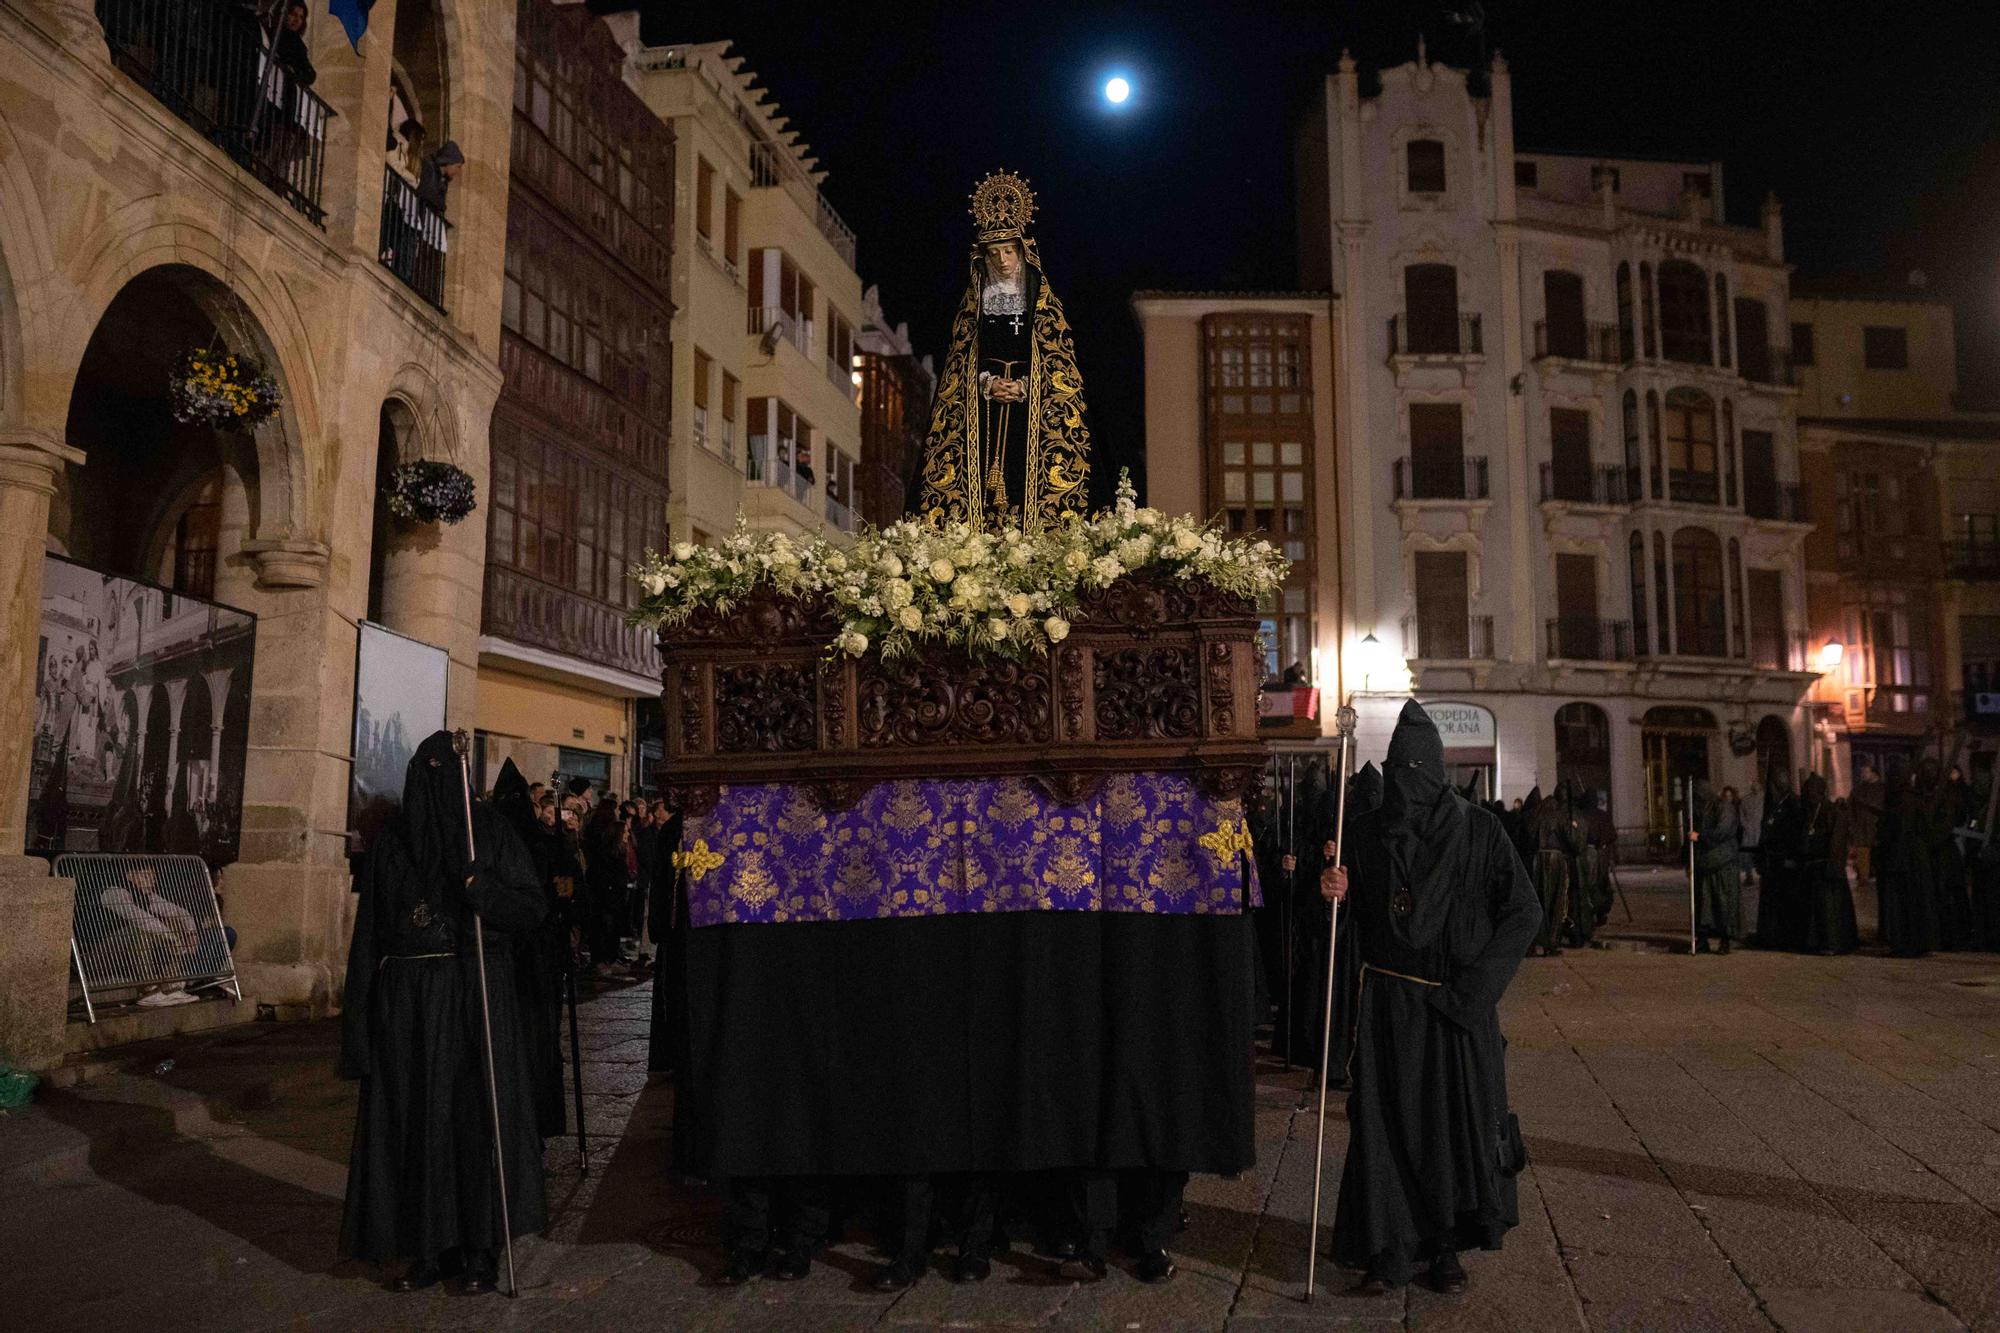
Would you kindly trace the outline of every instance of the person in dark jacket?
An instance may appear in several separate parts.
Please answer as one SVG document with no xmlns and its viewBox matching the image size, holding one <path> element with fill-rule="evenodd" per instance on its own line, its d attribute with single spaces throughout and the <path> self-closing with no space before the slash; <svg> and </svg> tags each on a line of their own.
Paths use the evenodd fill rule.
<svg viewBox="0 0 2000 1333">
<path fill-rule="evenodd" d="M 1546 957 L 1561 953 L 1567 907 L 1570 897 L 1569 813 L 1566 792 L 1559 787 L 1550 797 L 1539 797 L 1539 788 L 1529 796 L 1526 836 L 1535 853 L 1528 865 L 1541 907 L 1542 920 L 1538 951 Z"/>
<path fill-rule="evenodd" d="M 1758 847 L 1759 864 L 1757 870 L 1759 887 L 1756 944 L 1765 949 L 1798 950 L 1803 940 L 1803 919 L 1798 907 L 1797 872 L 1798 811 L 1787 770 L 1774 764 L 1768 774 Z"/>
<path fill-rule="evenodd" d="M 1740 874 L 1738 866 L 1740 826 L 1734 804 L 1719 798 L 1706 780 L 1697 780 L 1692 787 L 1696 811 L 1695 867 L 1697 952 L 1709 953 L 1711 937 L 1720 954 L 1730 953 L 1732 924 L 1736 919 L 1740 888 Z"/>
<path fill-rule="evenodd" d="M 1816 954 L 1845 954 L 1853 951 L 1858 941 L 1855 907 L 1847 875 L 1850 820 L 1847 808 L 1829 799 L 1826 778 L 1815 772 L 1805 779 L 1801 796 L 1798 884 L 1805 912 L 1804 950 Z"/>
<path fill-rule="evenodd" d="M 545 1225 L 545 1189 L 530 1056 L 512 971 L 514 938 L 537 927 L 548 910 L 529 854 L 502 816 L 483 805 L 472 810 L 475 855 L 468 858 L 462 771 L 449 734 L 439 730 L 422 743 L 408 766 L 401 807 L 369 851 L 358 885 L 360 898 L 347 969 L 339 1072 L 361 1081 L 341 1232 L 341 1253 L 378 1262 L 405 1256 L 414 1261 L 395 1286 L 405 1292 L 433 1286 L 450 1262 L 462 1263 L 468 1290 L 491 1290 L 503 1235 L 485 1056 L 475 916 L 484 923 L 493 1062 L 511 1226 L 517 1236 L 539 1231 Z"/>
<path fill-rule="evenodd" d="M 541 926 L 518 934 L 514 976 L 522 997 L 539 1127 L 545 1139 L 563 1134 L 566 1127 L 561 1017 L 570 961 L 568 949 L 569 918 L 577 869 L 553 826 L 543 822 L 534 806 L 528 784 L 511 759 L 507 759 L 495 783 L 491 806 L 506 820 L 529 853 L 547 911 Z"/>
<path fill-rule="evenodd" d="M 424 159 L 417 190 L 418 197 L 441 216 L 446 214 L 449 188 L 462 171 L 465 158 L 455 140 L 447 140 Z"/>
<path fill-rule="evenodd" d="M 1542 924 L 1534 886 L 1495 820 L 1452 793 L 1444 775 L 1442 737 L 1420 705 L 1408 701 L 1388 746 L 1383 806 L 1350 827 L 1341 865 L 1322 878 L 1322 895 L 1350 908 L 1352 932 L 1343 944 L 1359 951 L 1362 973 L 1348 1118 L 1350 1137 L 1333 1227 L 1332 1258 L 1366 1272 L 1360 1291 L 1379 1294 L 1403 1285 L 1421 1264 L 1439 1291 L 1462 1291 L 1468 1280 L 1457 1254 L 1468 1248 L 1496 1249 L 1518 1219 L 1515 1177 L 1526 1161 L 1517 1123 L 1509 1108 L 1497 1004 Z"/>
<path fill-rule="evenodd" d="M 1972 947 L 1974 931 L 1972 909 L 1968 893 L 1964 859 L 1954 831 L 1964 821 L 1970 793 L 1954 768 L 1951 781 L 1944 778 L 1937 758 L 1927 756 L 1918 767 L 1915 788 L 1923 818 L 1923 836 L 1934 882 L 1939 916 L 1939 948 L 1950 950 Z"/>
</svg>

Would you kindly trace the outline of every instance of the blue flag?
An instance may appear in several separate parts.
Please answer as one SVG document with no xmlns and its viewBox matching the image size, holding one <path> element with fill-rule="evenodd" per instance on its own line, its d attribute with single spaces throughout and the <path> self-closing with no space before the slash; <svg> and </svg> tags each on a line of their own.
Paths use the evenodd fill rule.
<svg viewBox="0 0 2000 1333">
<path fill-rule="evenodd" d="M 339 21 L 349 37 L 351 45 L 358 51 L 358 44 L 367 27 L 369 13 L 375 0 L 329 0 L 329 12 Z"/>
</svg>

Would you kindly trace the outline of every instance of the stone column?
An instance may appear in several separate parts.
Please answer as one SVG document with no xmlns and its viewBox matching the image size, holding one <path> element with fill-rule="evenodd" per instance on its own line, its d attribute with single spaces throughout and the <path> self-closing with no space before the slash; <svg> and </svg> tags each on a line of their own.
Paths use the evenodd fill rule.
<svg viewBox="0 0 2000 1333">
<path fill-rule="evenodd" d="M 46 863 L 17 854 L 24 847 L 27 794 L 33 750 L 43 562 L 50 499 L 61 468 L 83 456 L 47 436 L 16 429 L 0 434 L 0 908 L 9 924 L 0 933 L 0 1062 L 36 1070 L 57 1066 L 63 1057 L 73 885 L 50 877 Z"/>
</svg>

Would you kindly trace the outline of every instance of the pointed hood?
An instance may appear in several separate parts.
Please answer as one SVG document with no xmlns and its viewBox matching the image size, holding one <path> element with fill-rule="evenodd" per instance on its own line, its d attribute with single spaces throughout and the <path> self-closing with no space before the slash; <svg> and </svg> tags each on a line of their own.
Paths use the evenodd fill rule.
<svg viewBox="0 0 2000 1333">
<path fill-rule="evenodd" d="M 1348 797 L 1350 804 L 1350 816 L 1377 810 L 1383 801 L 1383 783 L 1381 774 L 1371 760 L 1349 778 Z"/>
<path fill-rule="evenodd" d="M 534 807 L 529 784 L 509 757 L 504 762 L 493 787 L 491 803 L 495 811 L 504 817 L 520 832 L 525 834 L 540 828 Z"/>
<path fill-rule="evenodd" d="M 1465 860 L 1470 820 L 1468 804 L 1453 790 L 1445 774 L 1443 741 L 1433 721 L 1415 700 L 1406 702 L 1392 736 L 1385 762 L 1384 797 L 1380 813 L 1382 833 L 1394 880 L 1390 895 L 1390 927 L 1404 944 L 1420 948 L 1432 942 L 1443 928 Z"/>
<path fill-rule="evenodd" d="M 399 820 L 399 833 L 411 863 L 434 882 L 439 876 L 462 878 L 467 861 L 466 846 L 467 836 L 463 773 L 450 733 L 440 729 L 424 739 L 407 766 Z"/>
</svg>

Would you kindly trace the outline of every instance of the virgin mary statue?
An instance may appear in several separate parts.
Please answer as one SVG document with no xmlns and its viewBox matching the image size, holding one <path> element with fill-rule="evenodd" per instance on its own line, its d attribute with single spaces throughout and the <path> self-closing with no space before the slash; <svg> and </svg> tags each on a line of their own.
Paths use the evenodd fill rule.
<svg viewBox="0 0 2000 1333">
<path fill-rule="evenodd" d="M 1024 179 L 999 171 L 981 181 L 970 199 L 976 229 L 966 292 L 954 320 L 949 350 L 939 382 L 924 456 L 918 512 L 933 522 L 956 520 L 987 526 L 1015 524 L 1032 531 L 1056 523 L 1064 512 L 1082 512 L 1086 501 L 1089 443 L 1081 381 L 1067 319 L 1044 274 L 1035 241 L 1026 235 L 1035 199 Z"/>
</svg>

